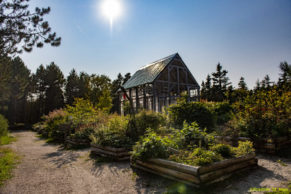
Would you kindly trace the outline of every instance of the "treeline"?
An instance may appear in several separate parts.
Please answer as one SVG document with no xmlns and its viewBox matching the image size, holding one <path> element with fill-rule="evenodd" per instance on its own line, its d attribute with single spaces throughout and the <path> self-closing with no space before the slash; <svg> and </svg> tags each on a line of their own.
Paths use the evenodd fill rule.
<svg viewBox="0 0 291 194">
<path fill-rule="evenodd" d="M 90 101 L 94 107 L 111 112 L 119 112 L 119 99 L 116 91 L 131 77 L 130 73 L 125 74 L 124 76 L 119 73 L 116 79 L 111 81 L 107 75 L 88 74 L 84 72 L 77 73 L 73 68 L 66 78 L 58 66 L 54 62 L 45 66 L 40 64 L 35 73 L 31 73 L 19 56 L 14 58 L 8 57 L 0 57 L 0 113 L 6 117 L 11 125 L 18 123 L 32 124 L 38 122 L 43 116 L 56 109 L 62 108 L 73 104 L 75 98 L 81 98 Z M 291 66 L 285 61 L 280 64 L 280 76 L 278 82 L 271 82 L 267 74 L 262 81 L 258 81 L 255 88 L 250 90 L 247 86 L 243 77 L 241 77 L 239 82 L 238 87 L 234 88 L 229 80 L 227 76 L 228 71 L 223 69 L 219 63 L 215 72 L 207 76 L 206 80 L 201 83 L 201 100 L 220 102 L 225 101 L 232 103 L 243 100 L 248 96 L 262 90 L 268 91 L 275 87 L 282 89 L 286 91 L 290 91 L 291 73 Z"/>
<path fill-rule="evenodd" d="M 95 107 L 112 112 L 119 112 L 119 105 L 117 91 L 121 85 L 127 81 L 130 77 L 130 73 L 125 74 L 124 76 L 119 73 L 116 79 L 112 81 L 107 75 L 88 74 L 84 72 L 77 73 L 73 68 L 66 78 L 58 66 L 58 65 L 53 62 L 47 66 L 41 65 L 38 67 L 35 73 L 31 73 L 31 72 L 19 57 L 12 58 L 10 57 L 0 57 L 0 114 L 4 115 L 9 120 L 10 126 L 19 123 L 32 124 L 39 121 L 41 117 L 56 109 L 62 108 L 68 105 L 72 105 L 75 98 L 81 98 L 90 100 Z"/>
<path fill-rule="evenodd" d="M 201 98 L 202 100 L 219 102 L 226 101 L 233 103 L 238 101 L 243 100 L 249 95 L 251 95 L 263 90 L 264 91 L 268 91 L 274 88 L 278 88 L 285 91 L 291 91 L 291 65 L 286 62 L 281 62 L 279 66 L 280 70 L 280 74 L 279 78 L 277 82 L 271 81 L 269 75 L 266 75 L 262 81 L 257 81 L 254 89 L 248 89 L 246 82 L 244 77 L 240 77 L 238 85 L 236 88 L 232 85 L 227 76 L 228 71 L 223 69 L 219 62 L 216 67 L 216 71 L 210 75 L 208 74 L 205 81 L 202 81 L 201 88 Z"/>
</svg>

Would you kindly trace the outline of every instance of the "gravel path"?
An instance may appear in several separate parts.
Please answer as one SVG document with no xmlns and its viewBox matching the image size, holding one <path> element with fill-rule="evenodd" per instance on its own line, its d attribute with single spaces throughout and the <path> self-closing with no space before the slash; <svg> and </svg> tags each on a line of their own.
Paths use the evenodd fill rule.
<svg viewBox="0 0 291 194">
<path fill-rule="evenodd" d="M 167 190 L 178 187 L 176 183 L 160 177 L 138 171 L 133 172 L 128 162 L 96 162 L 89 157 L 89 150 L 76 151 L 64 150 L 59 146 L 48 144 L 38 138 L 34 132 L 26 131 L 11 133 L 17 137 L 17 141 L 7 146 L 18 152 L 21 157 L 21 161 L 13 172 L 13 178 L 7 181 L 4 186 L 0 189 L 0 193 L 6 194 L 19 193 L 23 194 L 27 193 L 31 194 L 36 193 L 76 193 L 80 194 L 85 193 L 162 193 Z M 287 166 L 283 166 L 277 162 L 279 158 L 259 155 L 259 165 L 258 169 L 243 173 L 228 181 L 208 190 L 207 193 L 246 193 L 250 187 L 286 187 L 285 183 L 291 179 L 291 160 L 284 159 L 280 158 Z M 206 193 L 206 191 L 200 191 L 187 187 L 186 190 L 193 192 Z"/>
</svg>

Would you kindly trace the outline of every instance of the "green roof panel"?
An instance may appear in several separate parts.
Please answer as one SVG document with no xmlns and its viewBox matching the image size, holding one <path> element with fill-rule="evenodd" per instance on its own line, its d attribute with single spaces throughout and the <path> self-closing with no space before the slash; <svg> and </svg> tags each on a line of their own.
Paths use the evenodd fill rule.
<svg viewBox="0 0 291 194">
<path fill-rule="evenodd" d="M 178 54 L 177 53 L 156 61 L 141 68 L 137 71 L 134 74 L 123 86 L 126 89 L 132 88 L 138 86 L 148 83 L 152 83 L 155 79 L 163 70 Z"/>
</svg>

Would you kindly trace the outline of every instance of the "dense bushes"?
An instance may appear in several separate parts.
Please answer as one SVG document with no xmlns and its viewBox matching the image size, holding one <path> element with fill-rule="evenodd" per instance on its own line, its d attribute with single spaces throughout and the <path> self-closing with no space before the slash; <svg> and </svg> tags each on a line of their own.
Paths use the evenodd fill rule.
<svg viewBox="0 0 291 194">
<path fill-rule="evenodd" d="M 132 139 L 127 136 L 127 131 L 128 119 L 127 117 L 123 117 L 116 115 L 114 115 L 109 119 L 107 123 L 102 126 L 94 131 L 91 135 L 90 138 L 92 141 L 92 143 L 104 146 L 109 146 L 119 148 L 123 147 L 124 148 L 129 148 L 133 144 Z"/>
<path fill-rule="evenodd" d="M 291 131 L 291 92 L 289 91 L 284 91 L 275 87 L 269 91 L 263 90 L 258 91 L 255 93 L 247 96 L 244 101 L 238 101 L 235 105 L 236 114 L 234 118 L 231 122 L 231 127 L 239 131 L 241 136 L 245 136 L 256 139 L 257 138 L 274 137 L 287 136 Z"/>
<path fill-rule="evenodd" d="M 226 102 L 194 102 L 178 101 L 178 103 L 169 107 L 169 116 L 171 124 L 180 129 L 183 125 L 184 120 L 188 123 L 197 122 L 200 127 L 205 128 L 212 130 L 218 125 L 222 125 L 229 121 L 232 117 L 232 108 L 230 104 Z"/>
<path fill-rule="evenodd" d="M 104 146 L 121 147 L 129 148 L 138 140 L 140 136 L 144 135 L 147 128 L 157 129 L 164 124 L 164 118 L 161 114 L 148 111 L 142 111 L 134 116 L 136 117 L 124 117 L 116 115 L 111 116 L 107 123 L 98 129 L 91 135 L 91 139 L 93 143 L 99 144 Z"/>
<path fill-rule="evenodd" d="M 206 130 L 202 130 L 199 128 L 197 123 L 193 123 L 190 125 L 185 123 L 182 130 L 171 130 L 171 133 L 166 135 L 159 135 L 159 133 L 154 131 L 155 130 L 148 129 L 144 137 L 139 140 L 135 145 L 133 149 L 132 156 L 132 160 L 146 160 L 152 158 L 163 158 L 190 165 L 201 166 L 205 165 L 228 158 L 242 156 L 254 152 L 252 145 L 252 143 L 248 141 L 244 142 L 239 142 L 239 146 L 236 148 L 227 145 L 215 143 L 214 135 L 206 133 Z"/>
<path fill-rule="evenodd" d="M 46 116 L 43 117 L 43 121 L 34 125 L 34 129 L 40 133 L 43 137 L 50 138 L 54 141 L 61 142 L 59 143 L 64 143 L 67 138 L 79 140 L 87 141 L 89 146 L 90 141 L 89 137 L 92 132 L 101 125 L 105 123 L 108 119 L 108 114 L 106 114 L 101 111 L 97 111 L 89 101 L 81 99 L 76 99 L 73 106 L 68 106 L 64 109 L 55 110 L 51 112 Z"/>
<path fill-rule="evenodd" d="M 182 101 L 178 103 L 169 107 L 169 114 L 170 122 L 176 127 L 181 128 L 185 120 L 188 123 L 196 122 L 198 123 L 200 127 L 205 128 L 211 129 L 213 128 L 215 124 L 215 120 L 214 116 L 204 103 L 198 102 L 188 102 Z"/>
<path fill-rule="evenodd" d="M 50 138 L 55 141 L 63 143 L 67 140 L 78 142 L 85 142 L 89 145 L 91 141 L 96 144 L 114 147 L 121 147 L 130 149 L 134 143 L 138 140 L 140 136 L 144 134 L 147 128 L 157 129 L 165 124 L 165 118 L 163 115 L 149 111 L 141 111 L 133 117 L 126 116 L 126 117 L 112 114 L 110 115 L 100 110 L 96 110 L 90 102 L 82 99 L 76 99 L 73 106 L 68 106 L 64 109 L 56 110 L 43 117 L 43 121 L 34 125 L 34 129 L 40 133 L 43 137 Z"/>
<path fill-rule="evenodd" d="M 137 142 L 135 146 L 133 147 L 132 158 L 134 160 L 138 159 L 143 160 L 145 160 L 151 158 L 167 158 L 169 155 L 168 149 L 169 145 L 169 143 L 165 137 L 162 137 L 158 135 L 154 132 L 150 132 L 144 136 L 141 140 Z"/>
<path fill-rule="evenodd" d="M 128 127 L 129 137 L 130 135 L 133 139 L 138 140 L 139 136 L 144 135 L 145 132 L 147 128 L 156 129 L 157 129 L 161 126 L 165 125 L 166 123 L 166 119 L 162 114 L 150 111 L 143 110 L 136 114 L 134 118 L 132 116 L 130 119 Z"/>
<path fill-rule="evenodd" d="M 8 122 L 6 118 L 2 115 L 0 113 L 0 137 L 5 136 L 8 134 Z"/>
</svg>

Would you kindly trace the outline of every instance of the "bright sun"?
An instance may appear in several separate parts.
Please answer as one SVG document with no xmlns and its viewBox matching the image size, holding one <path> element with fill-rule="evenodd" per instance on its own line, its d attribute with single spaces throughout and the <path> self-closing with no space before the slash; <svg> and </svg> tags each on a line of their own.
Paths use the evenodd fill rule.
<svg viewBox="0 0 291 194">
<path fill-rule="evenodd" d="M 113 25 L 113 21 L 118 17 L 120 16 L 122 11 L 122 7 L 120 1 L 121 0 L 103 0 L 101 7 L 102 12 L 105 17 L 109 19 L 111 27 Z"/>
</svg>

